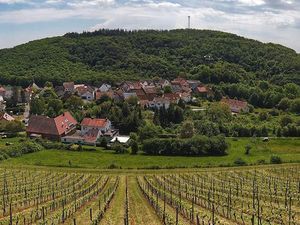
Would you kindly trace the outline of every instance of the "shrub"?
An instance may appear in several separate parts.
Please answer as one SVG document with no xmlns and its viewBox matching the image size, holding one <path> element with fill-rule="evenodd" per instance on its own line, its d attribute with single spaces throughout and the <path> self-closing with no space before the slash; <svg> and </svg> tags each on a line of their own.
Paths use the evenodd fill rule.
<svg viewBox="0 0 300 225">
<path fill-rule="evenodd" d="M 132 140 L 130 144 L 131 146 L 131 154 L 135 155 L 136 154 L 138 153 L 139 149 L 139 147 L 137 141 L 133 140 Z"/>
<path fill-rule="evenodd" d="M 225 155 L 227 150 L 228 146 L 223 136 L 205 137 L 207 136 L 195 136 L 192 138 L 183 139 L 175 138 L 171 138 L 165 139 L 157 138 L 145 140 L 143 144 L 143 150 L 146 154 L 155 155 L 178 155 L 197 156 L 212 155 L 210 156 L 219 155 Z"/>
<path fill-rule="evenodd" d="M 245 147 L 245 154 L 248 155 L 250 154 L 250 150 L 252 149 L 251 145 L 247 144 Z"/>
<path fill-rule="evenodd" d="M 246 161 L 241 158 L 237 158 L 234 162 L 235 165 L 242 166 L 247 165 Z"/>
<path fill-rule="evenodd" d="M 123 154 L 127 152 L 127 150 L 122 144 L 116 143 L 114 144 L 113 144 L 112 148 L 115 152 L 117 154 Z"/>
<path fill-rule="evenodd" d="M 282 163 L 282 159 L 278 156 L 275 155 L 271 156 L 270 161 L 271 164 L 281 164 Z"/>
</svg>

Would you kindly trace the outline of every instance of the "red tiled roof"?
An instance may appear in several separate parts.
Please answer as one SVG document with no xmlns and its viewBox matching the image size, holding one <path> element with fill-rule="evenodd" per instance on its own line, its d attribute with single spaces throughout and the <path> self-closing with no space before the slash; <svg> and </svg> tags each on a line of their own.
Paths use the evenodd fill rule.
<svg viewBox="0 0 300 225">
<path fill-rule="evenodd" d="M 181 97 L 180 96 L 178 93 L 165 93 L 163 96 L 163 97 L 168 99 L 172 101 L 177 100 Z"/>
<path fill-rule="evenodd" d="M 221 102 L 226 104 L 230 107 L 232 111 L 238 112 L 246 108 L 247 108 L 248 104 L 246 101 L 242 101 L 234 99 L 224 98 L 221 101 Z"/>
<path fill-rule="evenodd" d="M 96 119 L 88 118 L 84 118 L 82 122 L 81 121 L 81 126 L 96 127 L 100 128 L 104 128 L 106 125 L 108 121 L 107 119 Z"/>
<path fill-rule="evenodd" d="M 76 91 L 81 95 L 82 95 L 88 92 L 92 93 L 93 91 L 93 89 L 91 87 L 83 85 L 78 85 L 77 87 L 75 86 Z"/>
<path fill-rule="evenodd" d="M 64 133 L 68 133 L 70 129 L 77 125 L 77 122 L 72 116 L 69 112 L 66 112 L 55 118 L 54 119 L 59 135 L 63 134 Z"/>
<path fill-rule="evenodd" d="M 188 83 L 186 79 L 182 78 L 178 77 L 180 78 L 177 78 L 172 81 L 171 80 L 171 84 L 175 85 L 186 86 L 188 85 Z"/>
<path fill-rule="evenodd" d="M 198 92 L 201 93 L 207 93 L 208 91 L 207 87 L 205 86 L 198 86 L 197 89 Z"/>
</svg>

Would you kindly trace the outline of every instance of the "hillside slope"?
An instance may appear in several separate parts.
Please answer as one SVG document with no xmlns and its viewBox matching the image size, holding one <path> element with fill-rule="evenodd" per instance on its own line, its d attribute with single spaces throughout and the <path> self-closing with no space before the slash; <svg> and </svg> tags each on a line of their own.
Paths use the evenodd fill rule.
<svg viewBox="0 0 300 225">
<path fill-rule="evenodd" d="M 268 80 L 276 84 L 281 84 L 292 82 L 300 84 L 300 55 L 293 50 L 280 45 L 272 44 L 266 44 L 227 33 L 215 31 L 201 30 L 142 31 L 129 32 L 121 30 L 101 30 L 91 33 L 70 33 L 60 37 L 49 38 L 30 42 L 11 49 L 0 50 L 0 83 L 4 84 L 13 83 L 25 86 L 33 79 L 40 85 L 49 80 L 57 84 L 70 79 L 79 82 L 98 83 L 102 81 L 116 81 L 125 79 L 146 78 L 156 76 L 166 78 L 176 77 L 180 73 L 185 73 L 188 77 L 210 83 L 218 83 L 222 82 L 233 83 L 241 82 L 246 83 L 258 80 Z"/>
</svg>

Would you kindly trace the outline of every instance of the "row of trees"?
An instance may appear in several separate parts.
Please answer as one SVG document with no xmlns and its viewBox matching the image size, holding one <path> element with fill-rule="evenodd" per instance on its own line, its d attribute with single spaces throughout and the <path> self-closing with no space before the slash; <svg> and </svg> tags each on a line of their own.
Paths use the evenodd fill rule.
<svg viewBox="0 0 300 225">
<path fill-rule="evenodd" d="M 202 136 L 193 136 L 195 137 L 183 139 L 179 138 L 157 138 L 149 139 L 143 142 L 143 146 L 142 150 L 147 154 L 156 155 L 160 155 L 195 156 L 209 156 L 207 155 L 213 156 L 222 155 L 226 154 L 226 151 L 228 147 L 224 136 L 216 136 L 212 137 Z"/>
</svg>

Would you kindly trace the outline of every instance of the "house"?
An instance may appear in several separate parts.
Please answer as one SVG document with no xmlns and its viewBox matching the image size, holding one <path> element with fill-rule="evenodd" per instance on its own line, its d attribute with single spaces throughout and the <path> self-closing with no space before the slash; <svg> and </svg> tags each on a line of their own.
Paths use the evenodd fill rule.
<svg viewBox="0 0 300 225">
<path fill-rule="evenodd" d="M 4 101 L 4 99 L 2 95 L 0 95 L 0 112 L 4 112 L 6 108 L 6 101 Z"/>
<path fill-rule="evenodd" d="M 127 81 L 123 82 L 120 86 L 120 88 L 125 92 L 131 92 L 135 90 L 142 89 L 143 86 L 142 85 L 139 81 Z"/>
<path fill-rule="evenodd" d="M 224 98 L 220 101 L 223 103 L 229 106 L 230 109 L 232 113 L 249 112 L 249 107 L 247 102 L 246 101 L 242 101 L 234 99 L 226 98 Z"/>
<path fill-rule="evenodd" d="M 104 133 L 110 130 L 111 128 L 111 121 L 108 119 L 100 119 L 84 118 L 82 122 L 81 123 L 81 132 L 82 134 L 86 134 L 89 131 L 95 129 Z"/>
<path fill-rule="evenodd" d="M 167 80 L 163 79 L 159 79 L 161 80 L 155 81 L 156 88 L 157 87 L 161 89 L 163 89 L 168 86 L 171 86 L 171 83 Z"/>
<path fill-rule="evenodd" d="M 115 136 L 110 142 L 110 143 L 114 143 L 117 142 L 121 144 L 124 144 L 125 145 L 129 143 L 130 137 L 128 136 Z"/>
<path fill-rule="evenodd" d="M 63 83 L 64 91 L 67 92 L 72 92 L 70 93 L 74 92 L 75 87 L 74 82 L 65 82 Z"/>
<path fill-rule="evenodd" d="M 4 99 L 5 96 L 6 90 L 4 87 L 0 86 L 0 97 L 1 95 Z"/>
<path fill-rule="evenodd" d="M 202 84 L 198 86 L 194 89 L 194 93 L 198 94 L 201 97 L 205 97 L 205 98 L 209 97 L 213 93 L 211 88 L 208 87 Z"/>
<path fill-rule="evenodd" d="M 74 88 L 75 92 L 83 99 L 85 100 L 90 101 L 94 100 L 94 89 L 92 87 L 85 85 L 81 84 L 79 85 L 75 85 Z"/>
<path fill-rule="evenodd" d="M 189 84 L 186 79 L 179 77 L 171 81 L 171 85 L 176 85 L 182 87 L 189 87 Z"/>
<path fill-rule="evenodd" d="M 104 93 L 102 92 L 107 92 L 111 89 L 111 85 L 105 83 L 101 85 L 99 89 L 100 91 L 100 92 Z"/>
<path fill-rule="evenodd" d="M 187 82 L 190 88 L 193 90 L 198 87 L 201 83 L 200 81 L 196 80 L 187 80 Z"/>
<path fill-rule="evenodd" d="M 168 109 L 169 108 L 171 103 L 170 99 L 162 97 L 156 97 L 151 101 L 149 103 L 149 107 L 151 108 L 155 108 L 159 109 L 163 107 L 166 109 Z"/>
<path fill-rule="evenodd" d="M 12 117 L 12 116 L 7 113 L 4 113 L 0 114 L 0 122 L 3 121 L 7 121 L 8 122 L 16 120 Z"/>
<path fill-rule="evenodd" d="M 58 97 L 61 98 L 63 97 L 65 93 L 65 89 L 64 86 L 56 86 L 54 89 L 55 92 Z"/>
<path fill-rule="evenodd" d="M 94 98 L 96 99 L 94 100 L 99 100 L 101 97 L 106 96 L 110 98 L 111 99 L 115 98 L 114 97 L 114 92 L 113 90 L 109 90 L 105 92 L 100 91 L 100 89 L 98 89 L 93 93 L 95 94 Z"/>
<path fill-rule="evenodd" d="M 171 102 L 169 103 L 178 104 L 179 101 L 181 97 L 180 98 L 180 93 L 165 93 L 163 96 L 163 98 L 167 99 Z"/>
<path fill-rule="evenodd" d="M 29 118 L 28 125 L 26 130 L 27 136 L 31 137 L 38 136 L 51 140 L 60 141 L 62 136 L 63 137 L 72 133 L 76 131 L 76 128 L 77 122 L 69 112 L 66 112 L 54 118 L 50 118 L 46 116 L 38 115 L 33 115 Z"/>
<path fill-rule="evenodd" d="M 78 144 L 95 145 L 97 144 L 100 137 L 102 137 L 106 138 L 110 140 L 115 136 L 118 135 L 118 130 L 113 130 L 112 128 L 111 121 L 107 119 L 100 119 L 84 118 L 82 122 L 81 123 L 81 129 L 80 131 L 76 131 L 74 134 L 62 137 L 61 141 L 65 143 L 74 143 Z"/>
<path fill-rule="evenodd" d="M 123 99 L 126 100 L 133 97 L 137 97 L 137 94 L 134 92 L 124 92 L 123 95 Z"/>
<path fill-rule="evenodd" d="M 186 103 L 193 101 L 192 100 L 192 98 L 191 93 L 185 92 L 179 94 L 181 100 L 185 102 Z"/>
<path fill-rule="evenodd" d="M 142 88 L 148 100 L 150 101 L 152 100 L 159 95 L 159 93 L 156 87 L 154 86 L 147 86 Z"/>
</svg>

